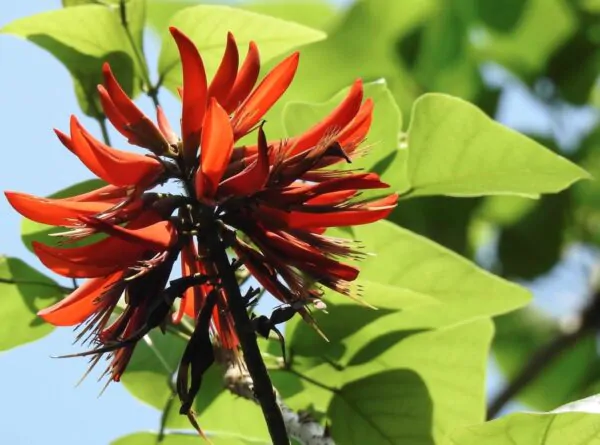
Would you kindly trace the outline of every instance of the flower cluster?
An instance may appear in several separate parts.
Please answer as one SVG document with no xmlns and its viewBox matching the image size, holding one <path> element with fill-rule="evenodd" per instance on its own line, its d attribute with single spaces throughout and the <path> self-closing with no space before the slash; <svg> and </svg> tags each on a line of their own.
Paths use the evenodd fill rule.
<svg viewBox="0 0 600 445">
<path fill-rule="evenodd" d="M 157 106 L 157 125 L 147 118 L 121 88 L 107 64 L 103 67 L 104 85 L 97 87 L 106 118 L 130 143 L 150 150 L 146 156 L 113 149 L 90 134 L 73 116 L 68 134 L 56 131 L 61 143 L 107 184 L 89 193 L 62 199 L 48 199 L 15 192 L 5 192 L 9 202 L 19 213 L 36 222 L 63 227 L 64 246 L 54 247 L 35 242 L 32 247 L 40 260 L 52 271 L 66 277 L 86 279 L 81 286 L 57 304 L 38 312 L 45 321 L 58 326 L 83 325 L 78 336 L 92 343 L 94 364 L 106 353 L 112 359 L 106 371 L 111 380 L 119 381 L 139 340 L 153 328 L 180 322 L 184 314 L 195 322 L 195 330 L 182 359 L 177 385 L 184 412 L 188 412 L 198 388 L 195 382 L 212 359 L 212 344 L 236 351 L 239 342 L 228 302 L 231 297 L 222 285 L 220 267 L 213 254 L 220 245 L 232 249 L 238 260 L 267 291 L 312 323 L 311 308 L 320 305 L 324 287 L 351 296 L 350 283 L 357 278 L 358 268 L 341 260 L 359 255 L 351 242 L 323 235 L 327 227 L 366 224 L 386 217 L 396 205 L 397 194 L 374 200 L 359 199 L 362 190 L 387 188 L 375 173 L 335 169 L 335 163 L 348 162 L 360 153 L 372 120 L 373 102 L 364 99 L 361 81 L 355 81 L 344 100 L 324 119 L 300 135 L 279 141 L 267 141 L 262 118 L 292 83 L 300 57 L 297 52 L 282 61 L 257 84 L 260 67 L 258 47 L 251 42 L 241 67 L 235 38 L 229 33 L 224 56 L 212 81 L 208 84 L 202 59 L 193 43 L 179 29 L 170 29 L 179 50 L 183 71 L 181 137 L 176 135 L 161 108 Z M 169 180 L 179 181 L 184 189 L 181 195 L 153 193 L 152 188 Z M 169 281 L 173 267 L 180 257 L 181 279 Z M 254 133 L 254 145 L 240 145 L 240 139 Z M 94 241 L 69 247 L 69 241 L 85 240 L 95 234 Z"/>
</svg>

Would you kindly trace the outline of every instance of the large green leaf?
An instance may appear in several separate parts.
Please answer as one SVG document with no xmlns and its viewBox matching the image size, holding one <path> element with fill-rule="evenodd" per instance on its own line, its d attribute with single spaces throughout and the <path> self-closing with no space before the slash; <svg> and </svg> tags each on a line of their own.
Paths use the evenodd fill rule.
<svg viewBox="0 0 600 445">
<path fill-rule="evenodd" d="M 133 48 L 121 23 L 118 7 L 94 4 L 87 4 L 46 12 L 16 20 L 3 27 L 0 32 L 23 37 L 48 51 L 62 63 L 72 75 L 76 94 L 83 112 L 90 116 L 97 117 L 102 115 L 97 97 L 96 86 L 102 82 L 101 66 L 105 61 L 109 62 L 121 84 L 127 93 L 134 96 L 139 90 L 140 72 Z M 133 25 L 137 26 L 139 30 L 133 30 L 140 36 L 144 10 L 144 2 L 140 0 L 130 0 L 127 5 L 127 11 Z"/>
<path fill-rule="evenodd" d="M 493 275 L 458 255 L 420 236 L 386 221 L 381 221 L 367 226 L 357 226 L 352 229 L 352 237 L 364 245 L 364 252 L 375 253 L 359 263 L 361 279 L 414 292 L 435 298 L 444 304 L 452 304 L 468 306 L 479 304 L 486 307 L 484 315 L 499 314 L 513 310 L 526 304 L 529 300 L 529 292 L 523 288 Z M 337 236 L 345 236 L 341 230 L 331 230 L 331 234 Z M 365 295 L 365 301 L 370 302 L 369 295 Z"/>
<path fill-rule="evenodd" d="M 325 33 L 298 24 L 226 6 L 200 5 L 181 10 L 172 17 L 170 24 L 179 28 L 190 37 L 201 53 L 205 66 L 210 77 L 216 70 L 222 57 L 225 45 L 227 32 L 231 31 L 235 36 L 241 51 L 244 55 L 249 41 L 255 41 L 259 48 L 261 56 L 263 62 L 285 53 L 296 47 L 321 40 L 325 38 Z M 159 57 L 158 70 L 164 85 L 172 91 L 181 85 L 181 67 L 176 46 L 172 38 L 168 36 L 163 39 L 163 46 Z"/>
<path fill-rule="evenodd" d="M 595 445 L 599 444 L 598 433 L 600 426 L 600 415 L 598 411 L 599 401 L 591 397 L 589 401 L 583 400 L 564 407 L 556 412 L 544 413 L 514 413 L 493 421 L 459 428 L 450 434 L 443 444 L 448 445 L 533 445 Z"/>
<path fill-rule="evenodd" d="M 124 9 L 124 17 L 126 24 L 132 35 L 136 47 L 143 53 L 143 38 L 146 15 L 146 0 L 104 0 L 103 3 L 115 11 L 118 11 L 121 20 L 121 12 L 120 8 L 122 3 Z M 102 4 L 102 2 L 95 0 L 62 0 L 63 7 L 69 7 L 96 4 Z"/>
<path fill-rule="evenodd" d="M 329 351 L 318 348 L 306 352 L 313 361 L 306 360 L 307 356 L 295 352 L 293 339 L 289 345 L 294 358 L 292 368 L 305 379 L 318 382 L 319 390 L 330 387 L 328 395 L 321 395 L 308 385 L 306 389 L 317 402 L 329 401 L 327 416 L 331 423 L 332 434 L 337 443 L 350 444 L 370 443 L 375 445 L 407 443 L 431 445 L 440 441 L 444 434 L 457 426 L 483 421 L 485 400 L 484 387 L 487 351 L 492 334 L 491 322 L 483 320 L 437 330 L 405 330 L 393 328 L 376 320 L 371 322 L 372 330 L 377 332 L 372 341 L 356 352 L 346 366 L 328 364 L 339 345 L 336 341 L 329 342 Z M 287 399 L 294 408 L 307 408 L 296 404 L 296 399 Z M 340 317 L 340 321 L 347 320 L 333 310 L 329 317 Z"/>
<path fill-rule="evenodd" d="M 383 182 L 389 182 L 393 190 L 401 190 L 407 188 L 407 176 L 405 172 L 406 166 L 407 150 L 401 146 L 399 141 L 402 125 L 401 114 L 384 80 L 364 85 L 365 97 L 373 98 L 374 106 L 373 122 L 364 145 L 370 146 L 368 155 L 353 161 L 348 167 L 354 169 L 362 168 L 366 171 L 375 171 L 382 175 Z M 286 105 L 283 114 L 283 123 L 288 137 L 300 134 L 322 119 L 340 103 L 348 92 L 348 87 L 324 103 L 291 102 Z"/>
<path fill-rule="evenodd" d="M 536 409 L 550 410 L 575 398 L 590 395 L 589 383 L 597 376 L 598 361 L 595 335 L 591 333 L 547 365 L 539 375 L 517 395 L 520 401 Z M 496 361 L 508 380 L 513 379 L 522 369 L 535 352 L 549 343 L 562 332 L 558 322 L 547 315 L 533 308 L 528 308 L 496 318 L 496 335 L 494 339 L 493 349 Z"/>
<path fill-rule="evenodd" d="M 13 347 L 39 339 L 50 333 L 54 329 L 51 325 L 46 323 L 36 315 L 38 311 L 55 303 L 65 294 L 64 290 L 55 282 L 18 259 L 7 257 L 0 257 L 0 319 L 0 351 L 9 349 Z M 1 282 L 7 280 L 11 282 Z"/>
<path fill-rule="evenodd" d="M 541 193 L 553 193 L 562 190 L 578 180 L 589 178 L 589 173 L 524 136 L 493 121 L 473 105 L 459 99 L 439 94 L 426 94 L 415 103 L 408 133 L 409 156 L 408 171 L 411 185 L 410 196 L 440 195 L 459 196 L 474 196 L 498 194 L 509 194 L 525 196 L 536 196 Z"/>
<path fill-rule="evenodd" d="M 32 242 L 35 241 L 50 245 L 59 245 L 60 241 L 58 237 L 49 236 L 50 234 L 64 231 L 64 229 L 39 223 L 23 218 L 21 225 L 21 238 L 26 248 L 32 251 Z M 49 196 L 49 198 L 65 198 L 88 192 L 96 189 L 106 184 L 102 180 L 95 179 L 84 181 L 59 191 Z M 75 245 L 80 245 L 97 239 L 97 237 L 92 237 L 92 239 L 72 244 Z"/>
<path fill-rule="evenodd" d="M 162 445 L 198 445 L 202 440 L 195 434 L 177 434 L 173 433 L 164 435 L 159 442 L 157 434 L 145 432 L 141 432 L 128 435 L 111 442 L 111 445 L 155 445 L 159 443 Z M 268 445 L 267 441 L 256 441 L 242 437 L 222 435 L 214 435 L 210 434 L 210 442 L 216 445 Z"/>
<path fill-rule="evenodd" d="M 550 55 L 569 38 L 576 29 L 577 25 L 573 12 L 565 0 L 527 0 L 520 11 L 518 5 L 512 8 L 504 3 L 490 2 L 481 0 L 478 2 L 486 5 L 482 8 L 478 8 L 484 15 L 481 22 L 485 25 L 477 29 L 478 34 L 474 35 L 473 41 L 484 59 L 490 58 L 516 72 L 525 76 L 533 76 L 543 69 Z M 511 18 L 506 12 L 510 9 L 517 14 Z M 505 22 L 500 24 L 501 19 Z"/>
</svg>

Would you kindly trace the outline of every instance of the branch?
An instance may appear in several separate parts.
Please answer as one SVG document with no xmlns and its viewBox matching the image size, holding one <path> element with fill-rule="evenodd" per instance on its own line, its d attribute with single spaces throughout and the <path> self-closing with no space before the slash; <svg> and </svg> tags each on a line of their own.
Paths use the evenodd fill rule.
<svg viewBox="0 0 600 445">
<path fill-rule="evenodd" d="M 335 445 L 334 441 L 329 435 L 329 431 L 314 419 L 307 412 L 296 412 L 289 408 L 281 398 L 277 392 L 276 397 L 277 404 L 282 413 L 286 429 L 290 437 L 294 438 L 304 445 Z M 253 382 L 248 370 L 230 362 L 227 366 L 224 376 L 224 384 L 232 393 L 238 396 L 254 402 L 259 403 L 255 396 Z"/>
<path fill-rule="evenodd" d="M 593 297 L 589 305 L 583 311 L 580 317 L 580 323 L 578 328 L 572 332 L 562 333 L 557 336 L 548 343 L 535 352 L 529 361 L 514 378 L 489 405 L 487 417 L 491 419 L 495 418 L 502 409 L 511 399 L 517 395 L 541 374 L 544 369 L 553 363 L 567 350 L 578 343 L 583 338 L 592 332 L 597 329 L 600 319 L 600 292 L 597 292 Z"/>
</svg>

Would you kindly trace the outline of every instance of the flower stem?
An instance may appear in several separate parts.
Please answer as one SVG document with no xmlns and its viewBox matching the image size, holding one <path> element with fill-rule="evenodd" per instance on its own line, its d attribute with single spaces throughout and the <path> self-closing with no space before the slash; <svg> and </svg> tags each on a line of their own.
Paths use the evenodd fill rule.
<svg viewBox="0 0 600 445">
<path fill-rule="evenodd" d="M 98 117 L 97 120 L 99 124 L 101 131 L 104 143 L 110 146 L 111 144 L 107 126 L 106 125 L 106 118 L 102 117 Z"/>
<path fill-rule="evenodd" d="M 234 322 L 237 335 L 240 342 L 247 368 L 254 384 L 254 392 L 261 406 L 273 444 L 278 445 L 289 445 L 289 440 L 282 413 L 277 403 L 276 395 L 258 346 L 256 334 L 247 312 L 246 305 L 239 288 L 234 271 L 226 254 L 226 246 L 217 234 L 217 229 L 215 226 L 215 236 L 210 237 L 211 241 L 210 252 L 228 299 L 228 303 Z"/>
</svg>

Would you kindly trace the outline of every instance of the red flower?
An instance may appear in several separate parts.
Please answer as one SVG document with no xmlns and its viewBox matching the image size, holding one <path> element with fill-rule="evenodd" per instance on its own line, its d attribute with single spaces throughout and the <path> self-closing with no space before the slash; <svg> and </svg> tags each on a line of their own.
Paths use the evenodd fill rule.
<svg viewBox="0 0 600 445">
<path fill-rule="evenodd" d="M 124 93 L 107 64 L 104 68 L 104 85 L 98 88 L 106 117 L 131 143 L 149 149 L 154 155 L 144 156 L 116 150 L 95 139 L 72 117 L 70 136 L 57 131 L 58 137 L 95 175 L 110 184 L 91 193 L 65 199 L 46 199 L 7 191 L 6 195 L 15 209 L 31 220 L 67 228 L 61 235 L 69 239 L 81 239 L 95 233 L 104 233 L 106 238 L 82 247 L 51 247 L 35 243 L 34 250 L 43 263 L 59 275 L 89 280 L 64 300 L 40 312 L 40 316 L 54 325 L 86 324 L 84 332 L 99 346 L 94 351 L 96 362 L 103 352 L 114 355 L 109 371 L 113 380 L 119 380 L 138 340 L 152 328 L 164 325 L 170 314 L 176 324 L 186 314 L 196 321 L 196 329 L 181 363 L 177 387 L 186 413 L 200 385 L 193 380 L 213 361 L 208 330 L 213 342 L 235 351 L 238 341 L 226 294 L 220 281 L 220 270 L 212 254 L 211 237 L 217 236 L 229 243 L 241 261 L 261 285 L 282 302 L 289 304 L 312 324 L 311 306 L 322 307 L 323 287 L 354 297 L 351 285 L 360 271 L 342 260 L 360 256 L 351 242 L 323 235 L 327 227 L 366 224 L 386 217 L 396 205 L 397 194 L 373 200 L 358 199 L 363 190 L 388 188 L 376 174 L 331 168 L 337 163 L 346 162 L 363 153 L 360 148 L 371 126 L 373 102 L 363 99 L 362 82 L 357 79 L 344 100 L 327 117 L 302 134 L 283 141 L 267 142 L 261 119 L 285 92 L 296 73 L 299 57 L 296 52 L 273 68 L 255 88 L 260 67 L 257 45 L 251 42 L 242 67 L 233 35 L 229 34 L 224 56 L 212 82 L 208 83 L 201 57 L 192 42 L 176 28 L 170 28 L 181 55 L 183 71 L 181 138 L 177 137 L 159 106 L 155 126 Z M 187 196 L 165 196 L 147 192 L 157 184 L 173 178 L 183 183 Z M 166 285 L 174 262 L 180 255 L 182 278 Z M 257 145 L 236 147 L 236 141 L 257 129 Z M 124 309 L 113 322 L 109 321 L 124 292 Z M 199 366 L 198 353 L 210 356 Z M 183 298 L 177 310 L 174 303 L 177 296 Z M 191 369 L 192 383 L 188 384 L 188 370 Z"/>
</svg>

